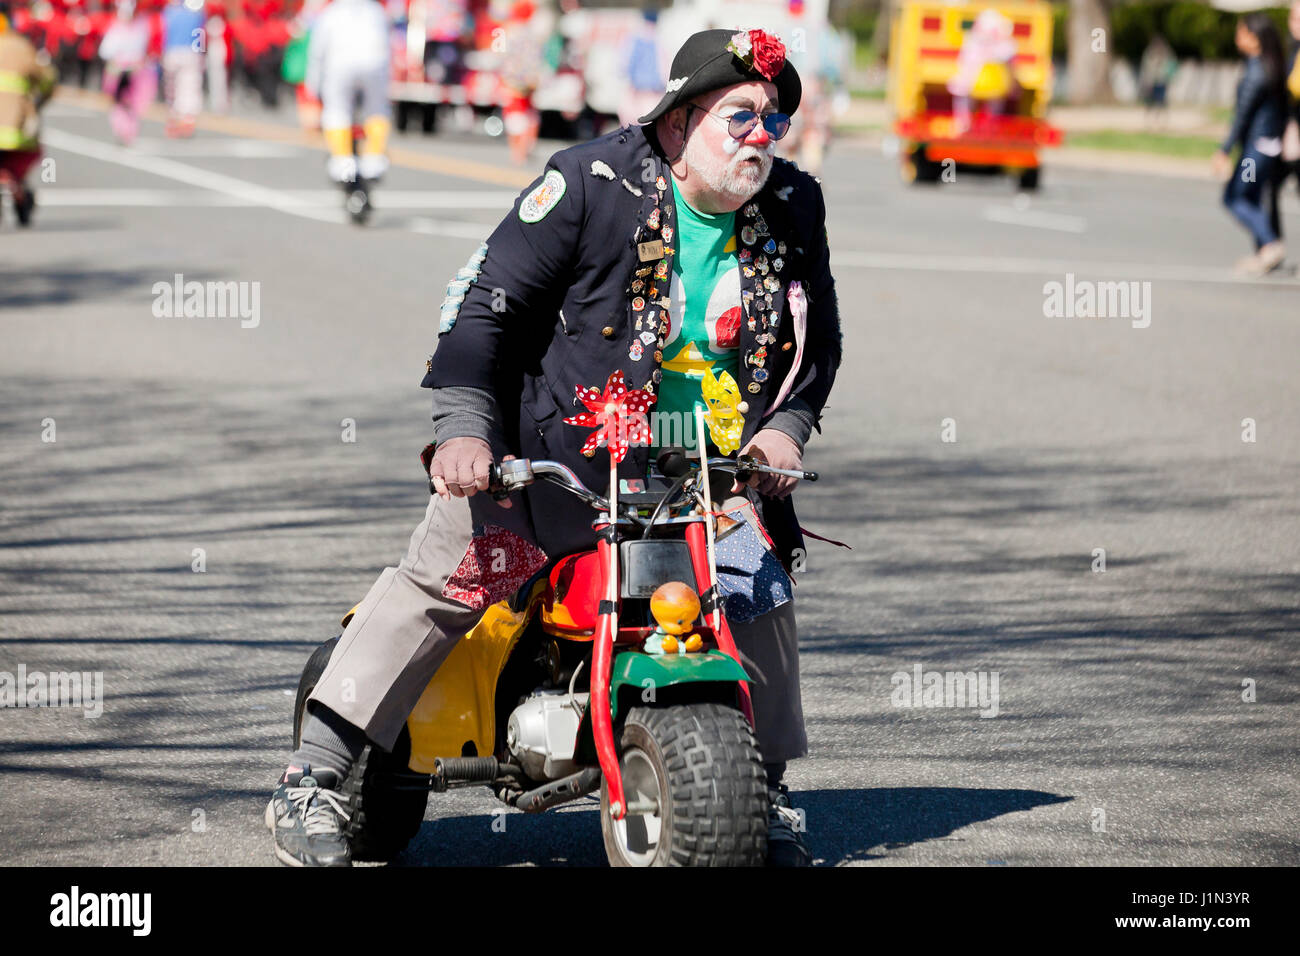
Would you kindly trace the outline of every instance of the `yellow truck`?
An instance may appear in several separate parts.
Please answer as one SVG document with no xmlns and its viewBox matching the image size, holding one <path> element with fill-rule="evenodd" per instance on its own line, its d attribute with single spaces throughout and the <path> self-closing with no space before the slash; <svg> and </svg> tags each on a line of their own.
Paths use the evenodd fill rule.
<svg viewBox="0 0 1300 956">
<path fill-rule="evenodd" d="M 1047 122 L 1046 113 L 1052 90 L 1052 17 L 1050 4 L 1036 0 L 1012 0 L 1008 2 L 944 2 L 940 0 L 898 0 L 892 21 L 889 66 L 889 100 L 900 145 L 903 179 L 909 182 L 937 182 L 957 166 L 1003 171 L 1016 178 L 1022 189 L 1038 188 L 1040 149 L 1061 144 L 1062 132 Z"/>
</svg>

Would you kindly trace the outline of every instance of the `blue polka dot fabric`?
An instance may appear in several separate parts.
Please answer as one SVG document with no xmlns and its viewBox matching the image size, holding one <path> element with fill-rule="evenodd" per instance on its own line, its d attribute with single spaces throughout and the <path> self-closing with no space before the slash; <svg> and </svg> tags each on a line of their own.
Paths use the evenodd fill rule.
<svg viewBox="0 0 1300 956">
<path fill-rule="evenodd" d="M 744 624 L 792 600 L 792 582 L 774 551 L 753 510 L 752 504 L 740 509 L 728 512 L 728 516 L 742 523 L 718 536 L 715 547 L 719 590 L 724 602 L 723 607 L 729 622 Z"/>
</svg>

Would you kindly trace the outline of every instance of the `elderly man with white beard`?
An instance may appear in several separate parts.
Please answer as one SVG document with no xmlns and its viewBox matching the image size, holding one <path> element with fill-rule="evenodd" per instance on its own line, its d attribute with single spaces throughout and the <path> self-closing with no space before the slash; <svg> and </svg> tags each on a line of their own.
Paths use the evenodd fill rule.
<svg viewBox="0 0 1300 956">
<path fill-rule="evenodd" d="M 801 84 L 778 39 L 760 31 L 712 30 L 690 36 L 674 59 L 664 98 L 640 123 L 560 152 L 450 283 L 439 310 L 439 337 L 422 385 L 434 391 L 434 439 L 422 455 L 433 493 L 403 561 L 383 572 L 353 615 L 308 701 L 301 738 L 265 814 L 281 861 L 293 865 L 349 865 L 346 800 L 338 788 L 367 746 L 394 751 L 413 707 L 449 652 L 486 610 L 563 556 L 595 547 L 587 505 L 542 482 L 501 503 L 487 495 L 490 464 L 509 456 L 562 461 L 589 488 L 606 486 L 610 461 L 565 419 L 576 414 L 575 385 L 602 383 L 620 371 L 627 387 L 655 394 L 654 420 L 686 423 L 703 392 L 723 395 L 736 414 L 707 434 L 709 455 L 750 454 L 778 467 L 800 471 L 805 443 L 818 425 L 841 358 L 841 332 L 825 231 L 825 204 L 817 181 L 772 154 L 799 104 Z M 776 573 L 733 581 L 724 606 L 752 694 L 753 728 L 769 783 L 768 864 L 807 865 L 812 860 L 782 778 L 788 761 L 807 755 L 790 572 L 801 567 L 804 543 L 790 497 L 796 478 L 763 474 L 735 486 L 721 510 L 748 505 Z M 652 425 L 653 442 L 630 448 L 618 469 L 621 483 L 643 483 L 668 430 Z M 509 540 L 507 566 L 474 559 L 489 538 Z"/>
</svg>

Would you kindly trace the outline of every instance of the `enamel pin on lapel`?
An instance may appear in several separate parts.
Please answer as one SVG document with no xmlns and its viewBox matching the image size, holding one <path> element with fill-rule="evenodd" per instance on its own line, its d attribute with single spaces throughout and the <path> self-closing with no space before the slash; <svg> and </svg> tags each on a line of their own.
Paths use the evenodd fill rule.
<svg viewBox="0 0 1300 956">
<path fill-rule="evenodd" d="M 639 261 L 643 262 L 649 262 L 663 258 L 663 242 L 659 239 L 638 243 L 638 253 Z"/>
</svg>

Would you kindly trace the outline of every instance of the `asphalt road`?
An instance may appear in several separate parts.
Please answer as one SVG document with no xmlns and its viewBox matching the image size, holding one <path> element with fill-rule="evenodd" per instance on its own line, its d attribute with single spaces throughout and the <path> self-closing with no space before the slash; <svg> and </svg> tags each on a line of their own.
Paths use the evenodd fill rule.
<svg viewBox="0 0 1300 956">
<path fill-rule="evenodd" d="M 1020 201 L 1004 181 L 963 174 L 935 189 L 905 189 L 881 155 L 844 147 L 827 160 L 828 228 L 845 329 L 845 362 L 807 463 L 825 478 L 797 494 L 805 527 L 852 543 L 852 552 L 815 544 L 799 582 L 803 691 L 812 754 L 787 774 L 820 864 L 1195 865 L 1298 864 L 1300 560 L 1300 287 L 1293 271 L 1267 281 L 1236 281 L 1229 266 L 1249 249 L 1207 181 L 1048 168 L 1040 195 Z M 500 142 L 399 136 L 400 163 L 381 190 L 370 228 L 345 225 L 318 152 L 267 118 L 168 142 L 155 122 L 131 152 L 112 145 L 101 112 L 56 101 L 47 118 L 52 174 L 31 232 L 0 227 L 0 671 L 102 671 L 102 716 L 55 708 L 0 709 L 0 861 L 13 864 L 274 864 L 261 810 L 288 752 L 293 687 L 309 653 L 405 547 L 426 495 L 415 456 L 428 438 L 428 395 L 418 387 L 445 284 L 531 176 L 508 167 Z M 604 858 L 594 801 L 537 817 L 511 812 L 499 833 L 486 790 L 436 797 L 404 865 L 599 864 Z M 259 320 L 155 318 L 153 285 L 188 279 L 258 283 Z M 996 717 L 969 707 L 895 707 L 892 675 L 924 671 L 977 671 L 1000 680 Z M 1046 282 L 1149 281 L 1149 318 L 1047 318 Z M 1300 237 L 1296 195 L 1288 195 L 1287 232 Z"/>
</svg>

